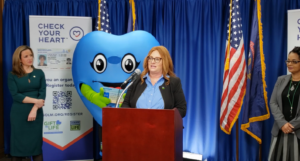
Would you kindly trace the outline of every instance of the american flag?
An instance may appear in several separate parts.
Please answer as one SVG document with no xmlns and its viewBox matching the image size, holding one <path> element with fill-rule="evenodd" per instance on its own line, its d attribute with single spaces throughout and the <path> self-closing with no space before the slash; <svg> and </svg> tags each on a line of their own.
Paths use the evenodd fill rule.
<svg viewBox="0 0 300 161">
<path fill-rule="evenodd" d="M 96 30 L 101 31 L 108 32 L 106 33 L 111 33 L 111 29 L 109 23 L 109 15 L 108 11 L 107 4 L 106 0 L 98 0 L 98 16 L 96 26 Z"/>
<path fill-rule="evenodd" d="M 221 129 L 226 133 L 230 134 L 232 127 L 237 119 L 242 105 L 246 87 L 246 66 L 244 50 L 244 46 L 242 30 L 242 22 L 239 3 L 238 4 L 238 0 L 231 0 L 230 7 L 230 15 L 228 27 L 228 39 L 226 43 L 225 63 L 223 79 L 223 89 L 221 101 L 220 124 Z"/>
</svg>

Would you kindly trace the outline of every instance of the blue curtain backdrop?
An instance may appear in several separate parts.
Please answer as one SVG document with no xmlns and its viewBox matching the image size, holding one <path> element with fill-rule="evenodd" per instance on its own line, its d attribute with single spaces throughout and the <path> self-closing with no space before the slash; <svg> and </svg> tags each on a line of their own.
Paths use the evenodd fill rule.
<svg viewBox="0 0 300 161">
<path fill-rule="evenodd" d="M 221 131 L 219 124 L 220 102 L 222 90 L 222 84 L 225 50 L 225 41 L 227 37 L 228 10 L 230 0 L 135 0 L 138 25 L 139 29 L 152 33 L 160 43 L 168 48 L 174 61 L 175 73 L 181 78 L 184 92 L 188 105 L 187 114 L 184 120 L 183 151 L 202 154 L 204 159 L 219 161 L 236 161 L 236 138 L 235 127 L 233 127 L 232 134 L 228 135 Z M 29 45 L 29 15 L 89 16 L 97 18 L 97 0 L 5 0 L 3 23 L 3 30 L 4 90 L 5 96 L 4 100 L 5 124 L 5 152 L 9 154 L 9 138 L 10 132 L 9 113 L 12 100 L 9 94 L 6 83 L 8 73 L 11 69 L 11 57 L 16 47 L 25 44 Z M 277 77 L 286 73 L 285 63 L 287 52 L 287 9 L 300 9 L 300 0 L 261 0 L 263 31 L 264 50 L 266 65 L 266 78 L 268 97 L 269 99 Z M 127 30 L 128 10 L 128 0 L 107 0 L 110 18 L 110 23 L 113 34 L 125 34 Z M 239 160 L 248 161 L 257 161 L 259 156 L 259 145 L 254 139 L 239 129 Z M 240 5 L 243 24 L 243 29 L 245 45 L 245 54 L 248 55 L 251 26 L 252 12 L 254 0 L 240 0 Z M 262 144 L 262 160 L 266 161 L 271 137 L 271 128 L 274 121 L 272 115 L 269 120 L 264 121 Z"/>
</svg>

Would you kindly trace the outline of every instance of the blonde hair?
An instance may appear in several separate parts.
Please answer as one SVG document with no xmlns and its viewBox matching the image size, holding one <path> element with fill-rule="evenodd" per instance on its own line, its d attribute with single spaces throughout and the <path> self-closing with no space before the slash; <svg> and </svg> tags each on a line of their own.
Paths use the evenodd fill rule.
<svg viewBox="0 0 300 161">
<path fill-rule="evenodd" d="M 31 48 L 25 45 L 21 45 L 23 46 L 19 46 L 15 51 L 13 55 L 12 62 L 12 74 L 13 74 L 19 77 L 22 77 L 26 75 L 26 73 L 23 68 L 21 64 L 21 56 L 22 52 L 26 50 L 30 50 L 33 55 L 34 56 L 33 52 Z M 32 67 L 33 68 L 34 68 L 33 64 Z"/>
<path fill-rule="evenodd" d="M 173 63 L 168 50 L 163 46 L 154 46 L 149 52 L 147 56 L 144 60 L 143 66 L 144 70 L 141 75 L 141 83 L 144 83 L 144 81 L 143 77 L 149 72 L 148 65 L 148 58 L 154 51 L 158 51 L 162 59 L 161 58 L 162 64 L 162 71 L 164 79 L 166 79 L 167 80 L 166 85 L 169 85 L 170 81 L 170 80 L 167 76 L 167 75 L 172 76 L 176 76 L 173 71 Z"/>
</svg>

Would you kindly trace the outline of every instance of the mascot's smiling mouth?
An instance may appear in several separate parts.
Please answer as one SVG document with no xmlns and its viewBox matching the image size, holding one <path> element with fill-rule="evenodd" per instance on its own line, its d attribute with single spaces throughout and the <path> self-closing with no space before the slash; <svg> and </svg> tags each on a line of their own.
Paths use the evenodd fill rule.
<svg viewBox="0 0 300 161">
<path fill-rule="evenodd" d="M 103 86 L 107 87 L 111 87 L 119 89 L 121 89 L 121 87 L 120 87 L 122 83 L 112 83 L 104 82 L 96 81 L 92 81 L 93 83 L 97 82 L 102 84 Z"/>
<path fill-rule="evenodd" d="M 122 83 L 112 83 L 97 81 L 91 81 L 94 83 L 99 82 L 97 83 L 101 83 L 101 84 L 106 87 L 110 87 L 120 89 L 122 88 L 120 87 Z M 80 83 L 80 90 L 81 88 L 81 87 L 83 83 Z"/>
</svg>

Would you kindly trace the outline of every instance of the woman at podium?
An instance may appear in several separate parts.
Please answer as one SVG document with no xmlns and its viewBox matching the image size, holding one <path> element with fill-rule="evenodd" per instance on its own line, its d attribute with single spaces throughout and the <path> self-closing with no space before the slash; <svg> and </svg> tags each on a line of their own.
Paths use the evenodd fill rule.
<svg viewBox="0 0 300 161">
<path fill-rule="evenodd" d="M 43 161 L 42 148 L 43 139 L 42 141 L 43 119 L 43 110 L 44 102 L 46 94 L 46 85 L 45 76 L 43 71 L 39 69 L 35 69 L 33 65 L 33 60 L 34 56 L 31 48 L 27 46 L 19 46 L 15 51 L 13 55 L 13 63 L 12 72 L 9 73 L 8 78 L 8 87 L 13 99 L 13 102 L 10 114 L 11 130 L 10 153 L 12 157 L 12 161 L 21 161 L 23 157 L 32 156 L 34 161 Z"/>
<path fill-rule="evenodd" d="M 144 70 L 140 76 L 140 79 L 137 79 L 129 88 L 123 102 L 122 107 L 138 108 L 149 109 L 170 109 L 177 108 L 182 118 L 186 115 L 186 102 L 181 83 L 180 79 L 174 74 L 173 69 L 173 64 L 168 50 L 163 46 L 157 46 L 152 48 L 149 52 L 147 56 L 144 60 L 143 66 Z"/>
</svg>

